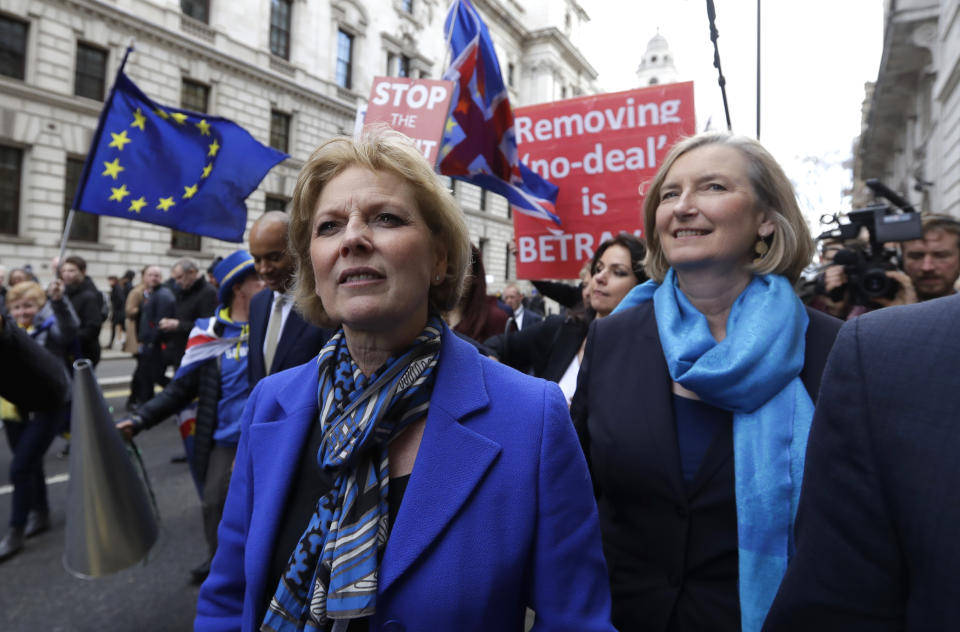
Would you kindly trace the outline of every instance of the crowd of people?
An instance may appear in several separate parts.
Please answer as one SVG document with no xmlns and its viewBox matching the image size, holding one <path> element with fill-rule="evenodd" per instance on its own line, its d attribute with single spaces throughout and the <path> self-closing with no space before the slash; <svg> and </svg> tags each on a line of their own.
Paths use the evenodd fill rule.
<svg viewBox="0 0 960 632">
<path fill-rule="evenodd" d="M 129 438 L 197 402 L 189 463 L 199 493 L 208 552 L 190 574 L 200 584 L 196 630 L 520 630 L 533 612 L 535 630 L 667 630 L 949 629 L 960 624 L 960 605 L 950 595 L 958 549 L 949 529 L 954 513 L 957 389 L 948 388 L 958 368 L 960 221 L 944 216 L 923 217 L 923 238 L 887 246 L 903 260 L 881 270 L 889 285 L 873 295 L 856 286 L 852 257 L 836 253 L 863 247 L 855 241 L 821 240 L 819 264 L 802 292 L 816 248 L 787 175 L 758 141 L 715 131 L 681 140 L 668 152 L 646 190 L 642 209 L 645 240 L 623 232 L 599 244 L 576 285 L 562 282 L 507 283 L 499 297 L 488 294 L 482 258 L 452 197 L 414 146 L 398 133 L 376 129 L 358 139 L 334 138 L 315 150 L 298 177 L 290 213 L 266 212 L 252 225 L 246 247 L 212 263 L 206 274 L 189 258 L 174 263 L 167 282 L 159 265 L 111 278 L 106 300 L 88 278 L 82 257 L 67 257 L 46 289 L 26 270 L 11 270 L 1 293 L 0 346 L 33 375 L 29 390 L 4 366 L 0 392 L 14 488 L 9 530 L 0 543 L 0 561 L 20 551 L 26 539 L 51 528 L 42 460 L 55 435 L 68 429 L 70 365 L 78 356 L 98 360 L 100 325 L 109 318 L 111 338 L 138 358 L 127 409 L 117 430 Z M 36 397 L 40 384 L 64 397 Z M 544 313 L 544 297 L 561 307 L 559 313 Z"/>
</svg>

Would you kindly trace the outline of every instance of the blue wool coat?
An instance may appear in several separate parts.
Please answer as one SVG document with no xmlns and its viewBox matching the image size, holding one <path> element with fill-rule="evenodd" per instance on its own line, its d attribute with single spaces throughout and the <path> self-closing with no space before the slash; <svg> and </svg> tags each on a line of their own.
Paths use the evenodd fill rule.
<svg viewBox="0 0 960 632">
<path fill-rule="evenodd" d="M 527 605 L 536 611 L 535 631 L 614 631 L 609 621 L 610 599 L 590 478 L 561 393 L 557 385 L 524 375 L 484 358 L 445 327 L 435 385 L 418 456 L 381 561 L 376 612 L 370 630 L 451 631 L 522 631 Z M 276 586 L 266 585 L 269 562 L 287 496 L 310 425 L 316 421 L 318 375 L 314 362 L 266 378 L 254 389 L 243 417 L 241 439 L 211 573 L 200 591 L 195 630 L 258 630 L 265 602 Z"/>
</svg>

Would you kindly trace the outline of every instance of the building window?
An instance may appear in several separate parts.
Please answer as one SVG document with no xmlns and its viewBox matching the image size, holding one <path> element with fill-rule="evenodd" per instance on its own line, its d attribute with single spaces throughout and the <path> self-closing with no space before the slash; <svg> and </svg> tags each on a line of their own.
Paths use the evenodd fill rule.
<svg viewBox="0 0 960 632">
<path fill-rule="evenodd" d="M 566 86 L 562 86 L 561 89 L 561 98 L 564 99 L 567 97 L 567 90 Z"/>
<path fill-rule="evenodd" d="M 292 0 L 271 0 L 270 35 L 270 49 L 271 53 L 284 59 L 289 59 L 290 49 L 291 14 Z"/>
<path fill-rule="evenodd" d="M 509 280 L 515 277 L 512 269 L 512 265 L 513 255 L 511 248 L 512 245 L 509 241 L 505 246 L 505 279 Z"/>
<path fill-rule="evenodd" d="M 68 239 L 95 243 L 99 241 L 99 216 L 81 211 L 75 211 L 70 233 Z M 82 173 L 85 161 L 84 159 L 67 157 L 64 193 L 64 228 L 67 216 L 71 208 Z"/>
<path fill-rule="evenodd" d="M 289 136 L 291 117 L 290 115 L 274 110 L 271 111 L 270 134 L 270 146 L 285 153 L 289 151 Z"/>
<path fill-rule="evenodd" d="M 278 211 L 283 212 L 287 212 L 287 205 L 288 201 L 286 198 L 277 196 L 267 195 L 265 202 L 265 212 Z"/>
<path fill-rule="evenodd" d="M 180 0 L 180 4 L 182 12 L 192 18 L 205 23 L 209 23 L 209 0 Z"/>
<path fill-rule="evenodd" d="M 201 251 L 201 237 L 202 236 L 171 229 L 171 249 L 191 251 Z"/>
<path fill-rule="evenodd" d="M 448 178 L 449 182 L 449 189 L 452 196 L 456 199 L 457 181 L 453 177 Z"/>
<path fill-rule="evenodd" d="M 207 85 L 187 79 L 183 79 L 181 86 L 181 108 L 195 112 L 202 113 L 206 113 L 209 108 L 209 95 L 210 89 Z"/>
<path fill-rule="evenodd" d="M 398 62 L 398 68 L 397 77 L 411 77 L 411 60 L 408 56 L 404 55 L 400 55 Z"/>
<path fill-rule="evenodd" d="M 22 172 L 22 149 L 0 145 L 0 233 L 14 235 L 18 234 L 19 224 L 20 198 L 20 187 Z"/>
<path fill-rule="evenodd" d="M 507 72 L 508 86 L 514 87 L 515 73 L 515 66 L 512 62 L 507 64 Z"/>
<path fill-rule="evenodd" d="M 409 14 L 413 14 L 413 0 L 401 0 L 401 6 L 402 10 Z"/>
<path fill-rule="evenodd" d="M 0 15 L 0 74 L 22 80 L 25 76 L 25 64 L 28 23 L 5 16 Z"/>
<path fill-rule="evenodd" d="M 479 238 L 478 243 L 478 247 L 480 255 L 480 259 L 483 264 L 485 269 L 486 267 L 487 259 L 486 255 L 488 250 L 489 240 L 488 238 Z"/>
<path fill-rule="evenodd" d="M 348 89 L 352 88 L 352 62 L 353 36 L 339 28 L 338 30 L 336 68 L 336 81 L 339 86 Z"/>
<path fill-rule="evenodd" d="M 99 48 L 78 42 L 77 47 L 75 78 L 75 95 L 101 101 L 104 99 L 105 87 L 107 51 Z"/>
<path fill-rule="evenodd" d="M 486 189 L 480 188 L 479 207 L 480 211 L 486 211 L 487 209 L 488 200 L 487 199 L 488 193 Z"/>
</svg>

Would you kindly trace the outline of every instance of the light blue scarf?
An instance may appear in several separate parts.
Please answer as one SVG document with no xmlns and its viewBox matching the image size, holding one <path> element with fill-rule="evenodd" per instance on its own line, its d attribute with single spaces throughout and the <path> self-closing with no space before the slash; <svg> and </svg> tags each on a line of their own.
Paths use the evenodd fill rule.
<svg viewBox="0 0 960 632">
<path fill-rule="evenodd" d="M 807 440 L 814 406 L 799 376 L 804 364 L 805 336 L 809 318 L 787 279 L 777 275 L 755 276 L 733 304 L 727 323 L 725 340 L 718 342 L 713 338 L 706 319 L 677 287 L 675 272 L 670 268 L 662 285 L 651 281 L 632 289 L 616 308 L 615 312 L 653 299 L 659 335 L 671 378 L 711 405 L 733 412 L 734 463 L 739 555 L 739 591 L 743 632 L 759 631 L 774 598 L 793 551 L 793 527 L 801 485 Z"/>
</svg>

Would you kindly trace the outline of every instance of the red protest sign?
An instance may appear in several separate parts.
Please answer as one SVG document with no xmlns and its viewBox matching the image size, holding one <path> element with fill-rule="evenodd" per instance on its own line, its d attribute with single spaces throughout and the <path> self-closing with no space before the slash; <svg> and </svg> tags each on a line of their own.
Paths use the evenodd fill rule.
<svg viewBox="0 0 960 632">
<path fill-rule="evenodd" d="M 446 121 L 454 83 L 450 81 L 393 77 L 374 77 L 364 122 L 365 126 L 379 121 L 409 136 L 416 144 L 430 163 L 434 165 Z"/>
<path fill-rule="evenodd" d="M 639 188 L 654 176 L 663 158 L 677 138 L 696 133 L 692 82 L 687 82 L 573 99 L 515 109 L 515 127 L 521 160 L 534 171 L 559 186 L 557 212 L 563 224 L 563 228 L 514 212 L 518 279 L 577 278 L 580 268 L 592 257 L 595 247 L 620 231 L 642 234 L 642 199 Z"/>
</svg>

